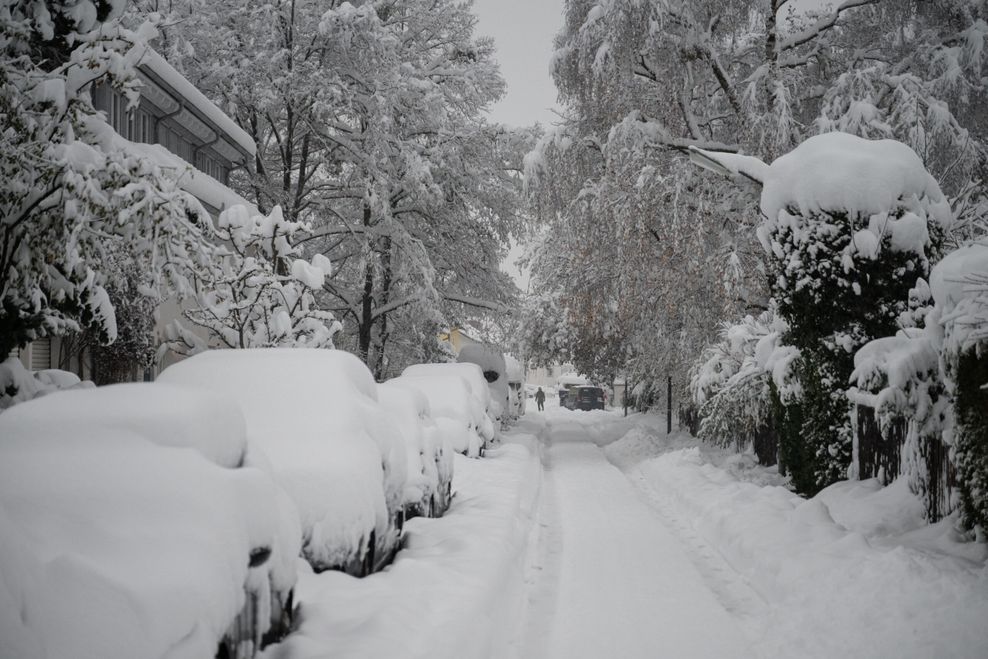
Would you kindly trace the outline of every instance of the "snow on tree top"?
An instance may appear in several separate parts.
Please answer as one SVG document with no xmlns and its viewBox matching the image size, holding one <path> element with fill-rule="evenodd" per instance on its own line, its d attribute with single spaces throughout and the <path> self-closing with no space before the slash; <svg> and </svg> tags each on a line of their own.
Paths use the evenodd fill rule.
<svg viewBox="0 0 988 659">
<path fill-rule="evenodd" d="M 771 222 L 785 209 L 796 209 L 802 216 L 828 211 L 842 211 L 864 217 L 885 213 L 900 208 L 934 219 L 944 226 L 950 225 L 951 213 L 949 206 L 936 181 L 927 171 L 922 161 L 909 146 L 894 140 L 867 140 L 847 133 L 833 132 L 809 138 L 789 153 L 776 159 L 767 169 L 761 199 L 761 211 Z"/>
</svg>

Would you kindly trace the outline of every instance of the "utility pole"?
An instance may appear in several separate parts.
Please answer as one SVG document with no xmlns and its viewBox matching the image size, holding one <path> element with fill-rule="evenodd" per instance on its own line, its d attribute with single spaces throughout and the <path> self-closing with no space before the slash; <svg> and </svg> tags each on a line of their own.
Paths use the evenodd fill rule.
<svg viewBox="0 0 988 659">
<path fill-rule="evenodd" d="M 672 378 L 670 374 L 667 381 L 667 434 L 671 434 L 672 430 Z"/>
</svg>

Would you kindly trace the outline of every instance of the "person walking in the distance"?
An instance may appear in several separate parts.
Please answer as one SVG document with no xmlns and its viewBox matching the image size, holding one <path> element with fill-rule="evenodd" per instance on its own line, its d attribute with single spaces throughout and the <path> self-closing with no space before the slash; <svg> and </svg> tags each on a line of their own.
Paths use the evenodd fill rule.
<svg viewBox="0 0 988 659">
<path fill-rule="evenodd" d="M 541 387 L 539 387 L 535 395 L 535 398 L 539 411 L 544 411 L 545 394 Z"/>
</svg>

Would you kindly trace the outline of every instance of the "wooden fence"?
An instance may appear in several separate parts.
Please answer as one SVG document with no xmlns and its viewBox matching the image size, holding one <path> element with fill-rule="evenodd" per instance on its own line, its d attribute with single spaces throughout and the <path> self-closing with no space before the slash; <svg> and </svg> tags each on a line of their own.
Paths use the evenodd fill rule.
<svg viewBox="0 0 988 659">
<path fill-rule="evenodd" d="M 884 484 L 890 483 L 903 473 L 903 449 L 908 430 L 908 421 L 904 418 L 895 419 L 882 434 L 872 407 L 859 405 L 857 409 L 858 474 L 860 479 L 877 478 Z M 915 466 L 924 477 L 917 479 L 927 518 L 931 522 L 938 521 L 951 512 L 951 494 L 957 486 L 956 471 L 949 458 L 949 448 L 938 437 L 918 439 L 916 459 L 919 463 Z"/>
</svg>

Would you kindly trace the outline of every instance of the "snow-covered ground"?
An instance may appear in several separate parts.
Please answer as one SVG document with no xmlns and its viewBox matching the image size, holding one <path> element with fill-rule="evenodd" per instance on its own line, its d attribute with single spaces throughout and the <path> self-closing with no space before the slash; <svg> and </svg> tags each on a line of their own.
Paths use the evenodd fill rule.
<svg viewBox="0 0 988 659">
<path fill-rule="evenodd" d="M 360 579 L 337 572 L 311 573 L 302 566 L 295 599 L 301 603 L 299 629 L 280 644 L 269 648 L 261 655 L 265 659 L 342 657 L 353 658 L 391 657 L 468 659 L 507 656 L 514 641 L 514 630 L 520 630 L 529 538 L 532 534 L 542 479 L 539 438 L 546 427 L 537 416 L 524 419 L 499 443 L 494 445 L 481 460 L 456 455 L 453 504 L 442 518 L 413 518 L 404 527 L 403 546 L 392 565 L 379 573 Z"/>
<path fill-rule="evenodd" d="M 360 580 L 340 573 L 303 574 L 297 591 L 302 624 L 286 641 L 265 651 L 265 659 L 332 657 L 487 657 L 513 659 L 601 657 L 988 657 L 988 551 L 984 545 L 960 542 L 947 523 L 922 526 L 919 510 L 901 485 L 880 489 L 873 481 L 837 484 L 808 502 L 786 490 L 777 471 L 757 466 L 752 457 L 703 447 L 685 433 L 665 434 L 663 418 L 607 412 L 573 412 L 551 405 L 544 414 L 531 411 L 482 461 L 457 456 L 453 506 L 443 519 L 411 519 L 396 562 L 383 572 Z"/>
</svg>

